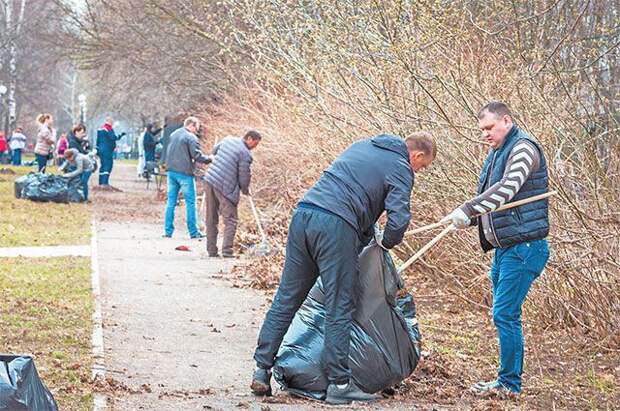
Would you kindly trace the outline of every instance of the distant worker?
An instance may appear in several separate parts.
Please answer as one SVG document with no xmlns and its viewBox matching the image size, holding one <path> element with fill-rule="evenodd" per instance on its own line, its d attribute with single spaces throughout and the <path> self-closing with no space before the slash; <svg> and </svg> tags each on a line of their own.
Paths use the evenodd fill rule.
<svg viewBox="0 0 620 411">
<path fill-rule="evenodd" d="M 68 136 L 68 147 L 76 150 L 82 154 L 88 154 L 90 150 L 90 145 L 88 140 L 86 137 L 86 128 L 83 124 L 79 124 L 74 126 Z"/>
<path fill-rule="evenodd" d="M 386 249 L 391 249 L 401 242 L 410 222 L 410 200 L 415 174 L 429 166 L 436 156 L 436 144 L 428 133 L 418 131 L 405 139 L 390 135 L 380 135 L 352 143 L 331 165 L 312 188 L 303 196 L 294 212 L 289 226 L 284 267 L 279 287 L 261 328 L 254 356 L 257 365 L 250 388 L 256 395 L 271 395 L 271 370 L 277 353 L 294 316 L 319 276 L 324 286 L 326 311 L 323 362 L 329 383 L 326 393 L 326 402 L 332 404 L 347 404 L 353 401 L 369 401 L 378 398 L 371 393 L 365 393 L 351 378 L 349 355 L 351 326 L 355 305 L 355 289 L 358 276 L 358 256 L 363 247 L 375 236 L 378 245 Z M 375 233 L 374 225 L 385 210 L 388 215 L 384 233 Z"/>
<path fill-rule="evenodd" d="M 156 137 L 163 128 L 158 128 L 156 129 L 152 123 L 148 123 L 146 127 L 144 132 L 143 143 L 144 157 L 145 163 L 155 161 L 155 154 L 157 143 Z"/>
<path fill-rule="evenodd" d="M 66 133 L 61 133 L 61 134 L 57 142 L 56 155 L 57 155 L 56 160 L 56 165 L 60 166 L 61 165 L 63 164 L 64 160 L 64 153 L 68 148 L 68 141 Z"/>
<path fill-rule="evenodd" d="M 63 172 L 70 167 L 74 170 L 63 175 L 68 179 L 79 177 L 81 181 L 82 188 L 85 201 L 88 201 L 89 193 L 88 185 L 90 177 L 94 169 L 93 161 L 90 156 L 81 153 L 76 149 L 67 149 L 64 154 L 64 163 L 60 166 L 59 171 Z"/>
<path fill-rule="evenodd" d="M 207 203 L 206 214 L 207 244 L 207 252 L 210 257 L 218 256 L 217 240 L 219 217 L 222 216 L 224 223 L 224 234 L 222 244 L 222 257 L 234 257 L 233 245 L 238 221 L 238 204 L 240 200 L 240 193 L 249 195 L 251 176 L 252 150 L 258 146 L 262 137 L 257 131 L 249 130 L 243 138 L 227 137 L 214 146 L 213 152 L 214 158 L 213 163 L 209 168 L 206 175 L 206 199 Z"/>
<path fill-rule="evenodd" d="M 114 156 L 117 141 L 121 139 L 126 133 L 122 132 L 118 137 L 113 129 L 113 120 L 111 117 L 107 117 L 104 124 L 97 132 L 96 146 L 98 155 L 101 163 L 99 171 L 99 186 L 109 187 L 109 179 L 113 168 Z"/>
<path fill-rule="evenodd" d="M 12 157 L 12 165 L 21 166 L 22 162 L 22 157 L 23 151 L 26 146 L 27 137 L 23 133 L 22 128 L 18 126 L 15 129 L 9 140 L 9 148 L 11 149 Z"/>
<path fill-rule="evenodd" d="M 171 134 L 166 156 L 167 160 L 167 204 L 165 214 L 164 237 L 172 237 L 174 230 L 174 217 L 179 191 L 182 190 L 186 206 L 186 221 L 189 234 L 191 238 L 199 238 L 205 235 L 199 231 L 197 224 L 196 199 L 196 189 L 194 171 L 196 163 L 207 164 L 211 162 L 211 158 L 203 154 L 196 134 L 200 126 L 198 118 L 190 116 L 185 119 L 183 127 L 178 129 Z"/>
<path fill-rule="evenodd" d="M 0 133 L 0 164 L 5 164 L 8 162 L 9 154 L 9 147 L 7 143 L 7 139 L 6 139 L 4 134 L 1 130 Z"/>
<path fill-rule="evenodd" d="M 53 146 L 55 142 L 55 132 L 53 128 L 53 118 L 51 114 L 40 114 L 37 118 L 37 122 L 39 126 L 39 129 L 37 134 L 36 145 L 34 149 L 38 172 L 45 173 L 47 164 L 48 161 L 53 152 Z"/>
</svg>

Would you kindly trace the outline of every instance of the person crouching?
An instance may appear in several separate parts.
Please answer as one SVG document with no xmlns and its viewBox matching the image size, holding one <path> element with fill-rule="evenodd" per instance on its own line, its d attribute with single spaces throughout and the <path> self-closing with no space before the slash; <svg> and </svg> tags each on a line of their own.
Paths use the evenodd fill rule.
<svg viewBox="0 0 620 411">
<path fill-rule="evenodd" d="M 68 167 L 72 165 L 76 169 L 72 171 L 62 175 L 69 179 L 80 176 L 85 201 L 88 201 L 88 185 L 90 177 L 94 170 L 93 160 L 87 155 L 79 153 L 77 149 L 67 149 L 64 153 L 64 157 L 65 161 L 58 170 L 62 172 Z"/>
</svg>

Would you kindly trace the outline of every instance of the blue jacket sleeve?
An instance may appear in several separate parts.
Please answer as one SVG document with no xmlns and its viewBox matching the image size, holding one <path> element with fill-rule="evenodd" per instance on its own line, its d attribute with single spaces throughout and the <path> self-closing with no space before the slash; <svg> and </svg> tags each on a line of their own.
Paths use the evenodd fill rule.
<svg viewBox="0 0 620 411">
<path fill-rule="evenodd" d="M 239 184 L 241 192 L 246 195 L 249 195 L 249 189 L 251 178 L 251 165 L 252 159 L 250 155 L 242 155 L 238 163 L 238 172 Z"/>
<path fill-rule="evenodd" d="M 407 173 L 398 170 L 389 176 L 387 180 L 388 190 L 385 201 L 385 209 L 387 213 L 387 223 L 385 227 L 383 238 L 383 246 L 389 249 L 397 245 L 402 241 L 404 234 L 408 227 L 411 218 L 410 207 L 410 198 L 414 180 L 413 176 L 407 169 Z"/>
</svg>

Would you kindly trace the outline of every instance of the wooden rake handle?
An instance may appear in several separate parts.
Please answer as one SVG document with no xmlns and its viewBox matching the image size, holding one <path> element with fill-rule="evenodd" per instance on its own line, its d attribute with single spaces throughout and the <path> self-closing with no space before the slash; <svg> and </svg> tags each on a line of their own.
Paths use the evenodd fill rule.
<svg viewBox="0 0 620 411">
<path fill-rule="evenodd" d="M 435 244 L 439 241 L 445 236 L 456 229 L 455 225 L 450 224 L 450 225 L 446 227 L 436 236 L 405 262 L 397 269 L 399 275 L 424 254 Z"/>
<path fill-rule="evenodd" d="M 552 191 L 545 193 L 520 200 L 513 202 L 505 204 L 497 209 L 490 212 L 495 212 L 501 211 L 516 207 L 525 204 L 544 199 L 558 194 L 558 191 Z M 405 233 L 405 237 L 425 231 L 434 229 L 450 223 L 449 221 L 445 222 L 438 222 L 434 223 L 414 229 L 410 230 Z M 489 213 L 489 212 L 485 212 L 478 215 L 483 215 Z"/>
<path fill-rule="evenodd" d="M 253 214 L 257 224 L 261 237 L 263 243 L 267 242 L 266 241 L 266 237 L 261 224 L 258 213 L 254 204 L 254 203 L 253 199 L 251 195 L 248 195 L 249 200 Z"/>
</svg>

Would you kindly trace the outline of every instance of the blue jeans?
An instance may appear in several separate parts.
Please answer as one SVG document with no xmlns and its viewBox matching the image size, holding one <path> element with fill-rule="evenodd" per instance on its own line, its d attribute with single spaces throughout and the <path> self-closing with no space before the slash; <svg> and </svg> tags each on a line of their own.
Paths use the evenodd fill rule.
<svg viewBox="0 0 620 411">
<path fill-rule="evenodd" d="M 12 152 L 12 165 L 19 166 L 20 166 L 22 161 L 21 157 L 22 153 L 22 149 L 14 149 Z"/>
<path fill-rule="evenodd" d="M 189 233 L 191 237 L 197 236 L 199 232 L 197 225 L 196 202 L 196 189 L 194 177 L 189 175 L 172 171 L 167 171 L 167 205 L 165 215 L 165 234 L 170 237 L 174 230 L 174 216 L 179 190 L 182 190 L 186 204 L 186 220 Z"/>
<path fill-rule="evenodd" d="M 493 320 L 496 327 L 499 340 L 500 360 L 500 366 L 498 374 L 498 381 L 511 390 L 517 392 L 521 392 L 521 378 L 523 370 L 524 344 L 521 319 L 522 306 L 532 283 L 541 274 L 550 255 L 548 244 L 545 239 L 520 243 L 511 247 L 502 249 L 496 249 L 490 272 L 493 294 Z"/>
<path fill-rule="evenodd" d="M 81 180 L 84 198 L 84 201 L 87 201 L 89 192 L 88 186 L 89 180 L 92 174 L 92 171 L 85 171 L 80 175 Z"/>
<path fill-rule="evenodd" d="M 36 154 L 35 156 L 36 162 L 38 166 L 38 172 L 45 173 L 48 159 L 47 155 Z"/>
</svg>

